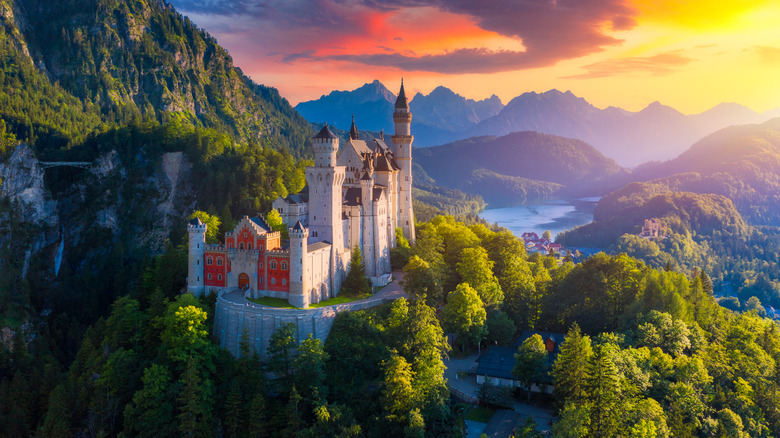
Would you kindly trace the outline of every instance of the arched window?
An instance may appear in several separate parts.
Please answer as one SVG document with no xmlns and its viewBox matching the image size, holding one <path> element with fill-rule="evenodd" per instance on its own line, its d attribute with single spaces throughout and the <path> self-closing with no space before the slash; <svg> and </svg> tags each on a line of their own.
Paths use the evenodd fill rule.
<svg viewBox="0 0 780 438">
<path fill-rule="evenodd" d="M 211 257 L 207 257 L 206 260 L 206 264 L 208 265 L 212 265 L 213 263 L 213 261 Z"/>
<path fill-rule="evenodd" d="M 217 258 L 217 264 L 218 266 L 222 266 L 223 265 L 223 261 L 222 258 Z"/>
<path fill-rule="evenodd" d="M 212 274 L 210 273 L 207 275 L 207 279 L 210 280 L 212 279 Z"/>
<path fill-rule="evenodd" d="M 283 270 L 287 270 L 287 263 L 283 261 L 282 263 L 281 261 L 281 269 Z"/>
<path fill-rule="evenodd" d="M 239 249 L 242 250 L 244 249 L 244 245 L 242 241 L 240 244 L 239 242 Z"/>
<path fill-rule="evenodd" d="M 270 265 L 269 263 L 270 269 L 275 270 L 277 268 L 276 261 L 270 261 Z"/>
<path fill-rule="evenodd" d="M 222 274 L 218 274 L 218 280 L 222 280 Z"/>
<path fill-rule="evenodd" d="M 275 278 L 271 278 L 271 285 L 275 285 L 276 284 L 276 280 Z"/>
<path fill-rule="evenodd" d="M 259 251 L 263 251 L 263 245 L 258 245 L 258 249 Z"/>
<path fill-rule="evenodd" d="M 250 250 L 252 249 L 252 243 L 248 243 L 247 245 L 247 249 Z"/>
<path fill-rule="evenodd" d="M 282 284 L 283 286 L 287 285 L 287 282 L 285 278 L 282 279 Z"/>
</svg>

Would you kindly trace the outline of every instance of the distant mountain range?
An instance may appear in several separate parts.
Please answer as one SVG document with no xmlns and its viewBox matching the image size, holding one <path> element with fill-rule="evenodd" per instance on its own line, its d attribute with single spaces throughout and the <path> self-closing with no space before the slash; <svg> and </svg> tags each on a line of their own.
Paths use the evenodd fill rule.
<svg viewBox="0 0 780 438">
<path fill-rule="evenodd" d="M 613 160 L 606 157 L 584 141 L 527 131 L 499 137 L 491 136 L 475 137 L 440 146 L 415 149 L 415 160 L 437 183 L 482 196 L 491 206 L 520 204 L 526 202 L 546 199 L 553 196 L 599 194 L 617 188 L 628 173 Z"/>
<path fill-rule="evenodd" d="M 603 154 L 624 166 L 634 166 L 651 161 L 661 161 L 674 158 L 702 137 L 727 126 L 762 122 L 780 115 L 780 108 L 760 114 L 736 103 L 722 103 L 700 114 L 685 115 L 656 101 L 637 113 L 614 107 L 599 109 L 569 91 L 550 90 L 544 93 L 525 93 L 513 99 L 504 107 L 497 95 L 481 101 L 467 99 L 444 87 L 437 87 L 429 95 L 416 94 L 409 105 L 414 115 L 412 128 L 415 136 L 415 146 L 428 147 L 471 137 L 487 135 L 502 136 L 515 132 L 532 131 L 579 139 L 591 144 Z M 392 130 L 391 116 L 395 95 L 379 82 L 375 81 L 352 91 L 335 91 L 319 99 L 298 104 L 295 108 L 310 122 L 326 122 L 347 130 L 353 113 L 360 128 L 372 130 Z"/>
</svg>

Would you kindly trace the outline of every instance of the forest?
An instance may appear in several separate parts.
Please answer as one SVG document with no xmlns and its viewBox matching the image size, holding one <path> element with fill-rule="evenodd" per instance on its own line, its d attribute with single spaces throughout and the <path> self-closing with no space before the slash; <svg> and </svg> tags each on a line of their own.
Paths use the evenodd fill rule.
<svg viewBox="0 0 780 438">
<path fill-rule="evenodd" d="M 293 326 L 283 326 L 272 337 L 266 362 L 261 362 L 245 340 L 238 359 L 217 346 L 212 334 L 214 295 L 199 299 L 180 293 L 186 269 L 186 249 L 181 243 L 149 261 L 134 289 L 111 304 L 110 311 L 87 330 L 69 367 L 62 369 L 48 353 L 54 339 L 14 339 L 13 348 L 0 349 L 0 399 L 17 401 L 0 409 L 0 434 L 7 436 L 216 436 L 388 436 L 460 436 L 465 406 L 450 397 L 443 376 L 443 357 L 460 355 L 482 345 L 508 344 L 522 328 L 569 333 L 551 370 L 533 359 L 534 346 L 529 340 L 519 348 L 517 373 L 530 383 L 552 374 L 555 393 L 548 401 L 559 414 L 553 429 L 556 436 L 777 436 L 780 431 L 780 380 L 776 365 L 780 357 L 780 334 L 775 323 L 752 312 L 735 313 L 715 303 L 710 279 L 701 271 L 694 276 L 652 267 L 626 255 L 597 254 L 577 265 L 537 254 L 526 255 L 520 240 L 507 231 L 441 216 L 418 226 L 418 240 L 413 246 L 399 237 L 392 262 L 403 267 L 408 298 L 372 310 L 340 315 L 326 343 L 312 338 L 299 343 Z M 536 436 L 533 430 L 525 429 L 516 436 Z M 452 347 L 443 335 L 454 334 Z"/>
</svg>

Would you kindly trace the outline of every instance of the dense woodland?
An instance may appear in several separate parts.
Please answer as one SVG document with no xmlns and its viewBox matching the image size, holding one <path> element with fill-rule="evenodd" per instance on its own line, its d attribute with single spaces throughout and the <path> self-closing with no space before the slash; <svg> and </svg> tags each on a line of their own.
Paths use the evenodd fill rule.
<svg viewBox="0 0 780 438">
<path fill-rule="evenodd" d="M 404 266 L 408 298 L 368 311 L 340 315 L 326 343 L 311 338 L 297 344 L 293 326 L 284 326 L 273 336 L 266 361 L 261 363 L 245 344 L 238 359 L 217 347 L 211 333 L 214 298 L 179 295 L 186 269 L 185 246 L 173 247 L 147 264 L 136 289 L 112 303 L 110 314 L 88 329 L 70 366 L 62 370 L 55 360 L 42 361 L 46 338 L 15 339 L 15 349 L 2 348 L 0 396 L 18 401 L 0 410 L 3 435 L 108 436 L 216 436 L 388 436 L 460 436 L 464 408 L 448 396 L 441 357 L 475 349 L 477 344 L 507 344 L 521 328 L 569 332 L 552 370 L 534 357 L 533 339 L 520 346 L 516 371 L 522 380 L 533 384 L 552 372 L 556 389 L 552 402 L 560 415 L 554 427 L 555 436 L 776 436 L 780 432 L 778 362 L 780 358 L 780 334 L 775 323 L 752 312 L 736 314 L 716 304 L 707 275 L 690 276 L 649 266 L 629 256 L 598 254 L 577 265 L 538 255 L 526 256 L 521 241 L 505 230 L 492 230 L 482 224 L 468 225 L 443 215 L 418 227 L 418 242 L 411 246 L 401 238 L 392 260 Z M 456 335 L 452 351 L 445 341 L 444 333 Z M 487 396 L 484 403 L 500 403 Z M 528 429 L 521 436 L 535 436 Z"/>
</svg>

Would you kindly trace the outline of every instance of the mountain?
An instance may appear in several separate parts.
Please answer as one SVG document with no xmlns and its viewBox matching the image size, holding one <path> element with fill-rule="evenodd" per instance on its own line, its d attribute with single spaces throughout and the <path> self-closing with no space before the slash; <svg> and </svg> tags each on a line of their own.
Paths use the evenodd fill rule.
<svg viewBox="0 0 780 438">
<path fill-rule="evenodd" d="M 141 116 L 162 120 L 179 119 L 184 122 L 219 129 L 242 141 L 265 142 L 299 151 L 304 149 L 311 134 L 304 120 L 275 89 L 256 84 L 235 67 L 228 52 L 217 44 L 216 40 L 177 12 L 164 0 L 121 2 L 109 0 L 73 0 L 53 2 L 46 0 L 0 0 L 3 30 L 8 50 L 14 48 L 15 56 L 22 57 L 53 84 L 80 100 L 87 112 L 99 113 L 105 122 L 125 124 Z"/>
<path fill-rule="evenodd" d="M 758 125 L 734 126 L 720 130 L 700 140 L 678 157 L 667 162 L 646 166 L 634 173 L 634 178 L 654 187 L 656 191 L 683 191 L 719 194 L 730 198 L 748 222 L 758 225 L 780 225 L 780 117 Z"/>
<path fill-rule="evenodd" d="M 414 153 L 415 159 L 438 184 L 482 195 L 488 202 L 504 204 L 517 204 L 536 199 L 544 199 L 566 187 L 569 194 L 583 194 L 597 192 L 613 185 L 614 181 L 625 175 L 625 170 L 612 160 L 605 157 L 593 147 L 582 141 L 534 132 L 519 132 L 501 137 L 489 136 L 471 138 L 440 146 L 416 149 Z M 525 191 L 532 196 L 514 196 Z M 502 190 L 499 180 L 505 185 Z"/>
<path fill-rule="evenodd" d="M 294 107 L 305 119 L 312 123 L 327 123 L 340 129 L 348 131 L 351 125 L 351 116 L 355 115 L 357 126 L 361 129 L 373 131 L 385 130 L 390 132 L 393 127 L 392 118 L 396 96 L 377 80 L 350 91 L 334 91 L 315 100 L 299 103 Z"/>
<path fill-rule="evenodd" d="M 463 137 L 462 132 L 478 123 L 499 113 L 503 106 L 501 100 L 495 95 L 480 101 L 468 99 L 455 93 L 446 87 L 440 86 L 427 95 L 417 93 L 410 103 L 410 109 L 413 114 L 412 127 L 415 138 L 415 145 L 422 147 L 437 145 Z"/>
<path fill-rule="evenodd" d="M 497 114 L 503 106 L 501 100 L 495 95 L 480 101 L 467 99 L 440 85 L 427 95 L 416 93 L 409 105 L 413 114 L 412 131 L 415 136 L 415 145 L 424 147 L 441 144 L 458 139 L 465 138 L 463 132 L 481 121 Z M 300 103 L 294 108 L 311 123 L 327 123 L 343 130 L 348 130 L 351 124 L 351 115 L 355 116 L 356 125 L 363 130 L 392 132 L 394 128 L 392 118 L 396 96 L 377 80 L 350 91 L 334 91 L 315 100 Z"/>
<path fill-rule="evenodd" d="M 591 144 L 605 155 L 626 166 L 633 166 L 649 161 L 670 159 L 679 154 L 703 136 L 729 125 L 764 121 L 769 116 L 757 113 L 747 108 L 732 104 L 723 104 L 700 114 L 687 116 L 672 108 L 655 101 L 641 111 L 634 113 L 613 107 L 599 109 L 569 91 L 550 90 L 544 93 L 525 93 L 509 102 L 499 114 L 483 121 L 468 131 L 467 135 L 503 135 L 513 132 L 528 130 L 580 139 Z"/>
</svg>

